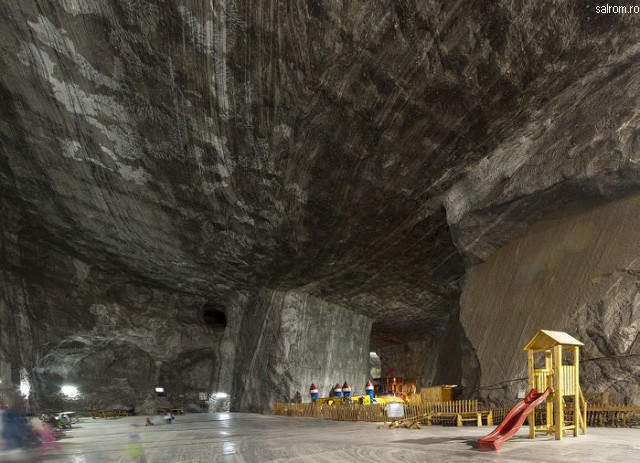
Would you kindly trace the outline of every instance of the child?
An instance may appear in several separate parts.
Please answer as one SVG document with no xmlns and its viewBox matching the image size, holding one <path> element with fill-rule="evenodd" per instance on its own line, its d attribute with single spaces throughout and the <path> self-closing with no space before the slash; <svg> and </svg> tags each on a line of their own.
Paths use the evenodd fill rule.
<svg viewBox="0 0 640 463">
<path fill-rule="evenodd" d="M 38 448 L 38 452 L 41 456 L 47 449 L 52 448 L 58 452 L 60 452 L 61 448 L 55 437 L 54 430 L 46 422 L 42 422 L 37 430 L 39 433 L 41 442 Z"/>
<path fill-rule="evenodd" d="M 129 431 L 129 442 L 127 448 L 127 454 L 131 457 L 132 461 L 139 463 L 145 463 L 146 459 L 144 453 L 140 440 L 140 436 L 137 424 L 132 424 Z"/>
</svg>

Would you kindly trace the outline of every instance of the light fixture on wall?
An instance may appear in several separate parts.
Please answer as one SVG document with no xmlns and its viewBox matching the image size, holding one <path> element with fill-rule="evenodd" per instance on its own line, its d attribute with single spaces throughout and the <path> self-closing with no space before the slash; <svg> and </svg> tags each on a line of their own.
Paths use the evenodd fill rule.
<svg viewBox="0 0 640 463">
<path fill-rule="evenodd" d="M 79 393 L 78 389 L 76 386 L 70 385 L 63 385 L 61 388 L 61 393 L 65 396 L 70 399 L 74 399 L 78 397 Z"/>
<path fill-rule="evenodd" d="M 30 394 L 31 386 L 28 380 L 21 380 L 19 388 L 20 394 L 26 399 L 28 399 Z"/>
<path fill-rule="evenodd" d="M 159 398 L 160 397 L 164 397 L 164 388 L 159 386 L 156 386 L 155 389 L 155 391 Z"/>
<path fill-rule="evenodd" d="M 31 389 L 31 385 L 29 379 L 29 377 L 26 368 L 21 368 L 20 375 L 20 384 L 19 389 L 20 393 L 25 399 L 29 399 Z"/>
</svg>

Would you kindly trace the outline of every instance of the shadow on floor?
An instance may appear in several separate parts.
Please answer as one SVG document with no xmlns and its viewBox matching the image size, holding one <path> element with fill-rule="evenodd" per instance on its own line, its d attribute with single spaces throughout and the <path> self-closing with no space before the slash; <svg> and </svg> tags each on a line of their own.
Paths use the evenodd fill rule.
<svg viewBox="0 0 640 463">
<path fill-rule="evenodd" d="M 415 439 L 410 439 L 398 440 L 391 442 L 395 444 L 400 443 L 409 443 L 422 445 L 426 445 L 446 443 L 465 443 L 472 442 L 475 446 L 476 440 L 471 440 L 464 438 L 460 438 L 440 437 L 425 437 L 427 438 Z"/>
<path fill-rule="evenodd" d="M 394 444 L 398 443 L 407 444 L 429 445 L 434 444 L 455 443 L 459 444 L 462 443 L 466 445 L 470 448 L 478 449 L 477 438 L 472 439 L 466 438 L 435 437 L 424 437 L 426 438 L 414 439 L 408 439 L 393 441 Z M 507 441 L 513 443 L 529 441 L 530 439 L 524 436 L 513 436 Z"/>
</svg>

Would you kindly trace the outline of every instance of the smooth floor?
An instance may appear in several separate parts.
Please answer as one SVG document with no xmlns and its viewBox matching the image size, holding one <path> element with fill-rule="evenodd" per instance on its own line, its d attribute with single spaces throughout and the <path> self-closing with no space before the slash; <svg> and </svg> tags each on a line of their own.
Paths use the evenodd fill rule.
<svg viewBox="0 0 640 463">
<path fill-rule="evenodd" d="M 462 427 L 426 426 L 419 430 L 379 428 L 379 423 L 337 422 L 324 420 L 236 413 L 178 415 L 172 424 L 165 424 L 160 417 L 150 417 L 157 425 L 145 428 L 145 416 L 99 419 L 83 418 L 61 441 L 61 454 L 51 451 L 40 457 L 31 453 L 23 461 L 87 463 L 126 462 L 135 461 L 127 453 L 130 426 L 135 423 L 139 425 L 142 445 L 146 463 L 211 462 L 320 462 L 334 463 L 357 462 L 461 462 L 466 461 L 495 462 L 640 462 L 640 429 L 589 428 L 586 435 L 575 438 L 570 435 L 559 441 L 546 436 L 530 441 L 526 427 L 522 429 L 498 452 L 479 451 L 475 444 L 477 439 L 489 433 L 493 427 L 466 426 Z"/>
</svg>

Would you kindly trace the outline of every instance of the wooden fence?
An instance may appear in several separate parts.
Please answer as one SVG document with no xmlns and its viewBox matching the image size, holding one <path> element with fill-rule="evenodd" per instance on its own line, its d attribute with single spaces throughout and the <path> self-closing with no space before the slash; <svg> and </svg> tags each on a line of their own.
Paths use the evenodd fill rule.
<svg viewBox="0 0 640 463">
<path fill-rule="evenodd" d="M 356 421 L 379 422 L 385 421 L 384 408 L 382 405 L 318 405 L 310 403 L 275 403 L 273 412 L 277 415 L 320 418 L 343 421 Z"/>
<path fill-rule="evenodd" d="M 491 409 L 493 413 L 493 420 L 496 425 L 500 423 L 508 413 L 511 409 L 511 407 L 500 407 L 496 408 Z"/>
<path fill-rule="evenodd" d="M 588 404 L 586 412 L 586 422 L 588 426 L 599 427 L 628 427 L 640 425 L 640 407 L 636 406 L 612 405 L 592 405 Z M 536 424 L 541 425 L 546 424 L 546 410 L 543 404 L 535 409 L 536 417 Z M 497 425 L 510 410 L 507 406 L 499 409 L 494 409 L 494 421 Z M 573 416 L 574 412 L 572 408 L 568 407 L 564 409 L 564 419 L 565 423 L 573 423 L 574 418 Z"/>
<path fill-rule="evenodd" d="M 311 403 L 275 403 L 273 412 L 277 415 L 321 418 L 344 421 L 359 421 L 378 422 L 391 421 L 385 414 L 384 405 L 367 405 L 351 404 L 329 405 L 318 405 Z M 439 415 L 445 418 L 449 417 L 449 420 L 441 420 L 445 422 L 455 422 L 457 414 L 479 413 L 477 400 L 461 400 L 446 402 L 428 402 L 404 404 L 404 419 L 425 419 L 429 416 Z"/>
<path fill-rule="evenodd" d="M 612 405 L 607 405 L 597 406 L 589 405 L 587 408 L 587 422 L 588 426 L 621 427 L 629 427 L 640 424 L 640 407 L 636 406 Z"/>
<path fill-rule="evenodd" d="M 278 415 L 320 418 L 343 421 L 387 422 L 393 420 L 385 416 L 384 405 L 359 405 L 355 404 L 343 405 L 321 406 L 310 403 L 275 403 L 273 412 Z M 463 415 L 478 412 L 486 416 L 490 410 L 494 425 L 499 424 L 512 407 L 502 407 L 483 410 L 479 408 L 478 400 L 459 400 L 461 401 L 410 403 L 404 405 L 404 421 L 434 421 L 433 417 L 439 417 L 444 418 L 436 421 L 445 424 L 456 424 L 455 414 Z M 640 407 L 617 405 L 595 406 L 590 404 L 587 409 L 587 426 L 626 427 L 640 424 Z M 545 425 L 546 417 L 546 412 L 544 407 L 538 407 L 536 411 L 536 423 Z M 565 422 L 573 422 L 573 412 L 570 408 L 565 410 Z"/>
</svg>

